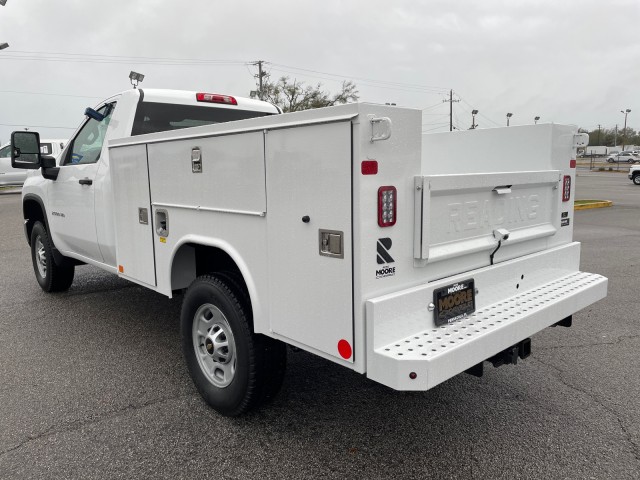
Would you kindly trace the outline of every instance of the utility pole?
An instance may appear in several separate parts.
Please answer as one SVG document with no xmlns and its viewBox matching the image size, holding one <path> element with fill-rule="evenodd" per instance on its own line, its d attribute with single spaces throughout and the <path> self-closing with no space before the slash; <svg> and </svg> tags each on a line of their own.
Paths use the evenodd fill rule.
<svg viewBox="0 0 640 480">
<path fill-rule="evenodd" d="M 449 115 L 450 119 L 450 131 L 453 131 L 453 125 L 452 120 L 453 112 L 452 107 L 454 102 L 459 102 L 460 100 L 459 99 L 455 100 L 453 100 L 453 91 L 451 88 L 449 99 L 444 99 L 443 102 L 449 102 L 450 104 L 450 111 Z"/>
<path fill-rule="evenodd" d="M 618 126 L 616 123 L 615 128 L 614 145 L 615 148 L 617 145 L 617 138 Z"/>
<path fill-rule="evenodd" d="M 261 100 L 263 100 L 263 77 L 267 76 L 266 72 L 263 72 L 263 63 L 265 63 L 265 61 L 260 60 L 255 62 L 251 65 L 257 65 L 259 71 L 257 75 L 253 75 L 258 79 L 259 84 L 258 97 Z"/>
<path fill-rule="evenodd" d="M 600 140 L 601 125 L 599 123 L 598 126 L 598 141 L 597 143 L 599 147 L 601 145 Z"/>
</svg>

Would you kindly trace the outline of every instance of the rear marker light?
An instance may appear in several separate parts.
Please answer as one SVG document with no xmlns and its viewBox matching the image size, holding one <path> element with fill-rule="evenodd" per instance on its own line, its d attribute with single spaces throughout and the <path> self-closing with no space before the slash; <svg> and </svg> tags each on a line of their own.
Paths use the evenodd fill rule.
<svg viewBox="0 0 640 480">
<path fill-rule="evenodd" d="M 397 205 L 397 191 L 395 187 L 391 186 L 383 186 L 378 189 L 378 225 L 381 227 L 389 227 L 395 225 L 396 221 Z"/>
<path fill-rule="evenodd" d="M 562 201 L 565 202 L 569 201 L 571 193 L 571 176 L 566 175 L 568 176 L 564 176 L 563 180 Z"/>
<path fill-rule="evenodd" d="M 378 162 L 374 160 L 365 160 L 367 161 L 362 161 L 361 166 L 361 171 L 362 175 L 376 175 L 378 172 Z"/>
<path fill-rule="evenodd" d="M 570 160 L 570 168 L 576 168 L 577 161 L 575 159 L 571 159 L 573 160 Z"/>
<path fill-rule="evenodd" d="M 235 98 L 231 96 L 222 95 L 218 94 L 206 93 L 196 93 L 196 100 L 199 102 L 215 103 L 231 105 L 237 105 L 237 102 Z"/>
<path fill-rule="evenodd" d="M 343 339 L 341 339 L 338 343 L 338 351 L 341 357 L 347 360 L 351 358 L 352 354 L 352 348 L 350 344 L 347 340 Z"/>
</svg>

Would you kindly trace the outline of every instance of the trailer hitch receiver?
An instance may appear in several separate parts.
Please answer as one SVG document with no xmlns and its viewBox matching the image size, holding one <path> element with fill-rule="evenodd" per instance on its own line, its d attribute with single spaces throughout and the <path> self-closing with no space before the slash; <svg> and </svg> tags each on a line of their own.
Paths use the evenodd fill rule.
<svg viewBox="0 0 640 480">
<path fill-rule="evenodd" d="M 530 356 L 531 352 L 531 339 L 528 338 L 508 348 L 488 359 L 492 363 L 494 367 L 511 364 L 516 365 L 519 358 L 523 360 Z"/>
</svg>

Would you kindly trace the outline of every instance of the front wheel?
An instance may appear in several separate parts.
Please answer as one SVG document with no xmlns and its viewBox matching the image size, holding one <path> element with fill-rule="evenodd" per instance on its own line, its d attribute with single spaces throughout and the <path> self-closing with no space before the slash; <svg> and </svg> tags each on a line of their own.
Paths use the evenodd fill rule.
<svg viewBox="0 0 640 480">
<path fill-rule="evenodd" d="M 638 175 L 633 176 L 633 183 L 636 185 L 640 185 L 640 174 L 636 174 Z"/>
<path fill-rule="evenodd" d="M 53 245 L 45 226 L 39 221 L 34 224 L 31 234 L 31 252 L 33 265 L 36 278 L 42 289 L 47 292 L 56 292 L 65 291 L 69 289 L 73 281 L 75 268 L 69 259 L 64 258 L 62 264 L 57 264 L 53 254 Z"/>
<path fill-rule="evenodd" d="M 204 275 L 197 278 L 188 289 L 184 297 L 181 315 L 181 334 L 183 351 L 189 372 L 199 392 L 205 401 L 218 412 L 227 416 L 238 416 L 260 405 L 275 395 L 283 381 L 286 362 L 286 349 L 283 343 L 253 332 L 251 307 L 248 298 L 241 293 L 235 283 L 229 281 L 229 276 Z"/>
<path fill-rule="evenodd" d="M 607 161 L 609 163 L 614 163 L 614 159 L 612 158 L 608 158 Z"/>
<path fill-rule="evenodd" d="M 627 163 L 632 164 L 634 163 L 634 160 L 633 159 L 629 159 L 627 162 Z"/>
</svg>

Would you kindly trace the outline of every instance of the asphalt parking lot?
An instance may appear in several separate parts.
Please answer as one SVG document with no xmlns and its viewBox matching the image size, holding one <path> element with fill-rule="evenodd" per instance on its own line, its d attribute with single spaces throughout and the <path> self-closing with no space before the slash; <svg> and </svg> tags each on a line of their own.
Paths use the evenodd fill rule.
<svg viewBox="0 0 640 480">
<path fill-rule="evenodd" d="M 67 294 L 43 294 L 34 278 L 29 253 L 22 231 L 19 195 L 0 195 L 0 224 L 3 228 L 0 252 L 0 478 L 406 478 L 640 479 L 640 191 L 622 173 L 580 173 L 576 182 L 577 198 L 613 199 L 614 207 L 575 212 L 575 238 L 583 243 L 582 269 L 609 276 L 609 297 L 575 315 L 573 328 L 550 328 L 533 337 L 533 356 L 515 366 L 487 367 L 483 378 L 461 375 L 425 393 L 395 392 L 334 364 L 302 352 L 290 352 L 287 376 L 281 394 L 271 406 L 239 419 L 221 418 L 201 401 L 187 373 L 180 353 L 178 324 L 180 297 L 171 300 L 91 267 L 78 267 L 74 284 Z"/>
</svg>

